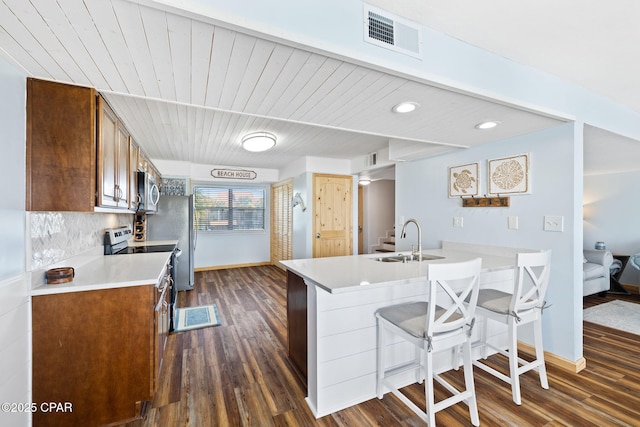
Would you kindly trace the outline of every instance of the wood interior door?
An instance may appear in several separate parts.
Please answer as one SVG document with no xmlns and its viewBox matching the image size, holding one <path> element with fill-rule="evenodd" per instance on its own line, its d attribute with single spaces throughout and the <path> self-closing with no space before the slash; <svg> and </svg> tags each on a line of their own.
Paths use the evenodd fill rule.
<svg viewBox="0 0 640 427">
<path fill-rule="evenodd" d="M 353 255 L 352 243 L 353 213 L 352 176 L 313 174 L 314 209 L 313 242 L 313 257 L 321 257 Z"/>
<path fill-rule="evenodd" d="M 292 258 L 292 208 L 293 186 L 293 180 L 290 179 L 285 181 L 272 185 L 271 190 L 271 262 L 272 264 L 284 269 L 278 262 L 282 260 L 287 260 Z"/>
</svg>

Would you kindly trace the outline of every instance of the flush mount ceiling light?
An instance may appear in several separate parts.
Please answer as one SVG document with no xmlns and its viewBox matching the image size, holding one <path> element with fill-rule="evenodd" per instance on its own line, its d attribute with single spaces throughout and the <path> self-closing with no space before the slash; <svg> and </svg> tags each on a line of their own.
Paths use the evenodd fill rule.
<svg viewBox="0 0 640 427">
<path fill-rule="evenodd" d="M 476 124 L 475 127 L 476 129 L 483 130 L 491 129 L 499 125 L 501 123 L 498 121 L 487 121 Z"/>
<path fill-rule="evenodd" d="M 392 109 L 393 112 L 396 113 L 402 114 L 411 112 L 418 108 L 420 106 L 418 103 L 414 102 L 403 102 L 394 106 Z"/>
<path fill-rule="evenodd" d="M 245 150 L 253 152 L 260 152 L 268 150 L 275 146 L 276 142 L 276 136 L 270 133 L 266 132 L 256 132 L 249 134 L 245 135 L 242 139 L 242 145 Z"/>
<path fill-rule="evenodd" d="M 365 186 L 370 184 L 371 182 L 371 180 L 369 179 L 360 179 L 359 182 L 359 184 Z"/>
</svg>

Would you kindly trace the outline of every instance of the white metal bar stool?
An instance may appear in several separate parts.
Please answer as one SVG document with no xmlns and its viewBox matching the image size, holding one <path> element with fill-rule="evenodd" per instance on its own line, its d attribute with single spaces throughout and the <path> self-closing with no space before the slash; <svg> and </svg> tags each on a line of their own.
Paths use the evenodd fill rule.
<svg viewBox="0 0 640 427">
<path fill-rule="evenodd" d="M 435 426 L 435 413 L 450 406 L 463 401 L 468 405 L 472 424 L 478 427 L 479 421 L 473 377 L 470 336 L 474 321 L 474 314 L 479 288 L 479 276 L 481 268 L 481 259 L 477 258 L 470 261 L 457 263 L 429 264 L 427 268 L 428 294 L 427 301 L 410 302 L 381 308 L 376 312 L 378 341 L 377 346 L 377 396 L 381 399 L 386 391 L 390 391 L 431 426 Z M 433 353 L 445 350 L 455 351 L 454 368 L 458 368 L 459 359 L 457 354 L 462 346 L 465 386 L 465 390 L 459 390 L 434 372 Z M 425 379 L 425 389 L 426 411 L 422 410 L 399 390 L 389 378 L 408 370 L 415 370 L 416 382 L 420 383 Z M 386 338 L 389 333 L 399 336 L 416 346 L 413 360 L 391 368 L 385 366 L 386 353 L 392 351 L 387 348 Z M 453 395 L 436 403 L 434 399 L 434 379 L 444 386 Z"/>
<path fill-rule="evenodd" d="M 538 371 L 541 385 L 545 389 L 549 389 L 545 366 L 542 335 L 541 317 L 545 304 L 545 295 L 549 281 L 551 250 L 540 252 L 517 254 L 513 293 L 508 293 L 493 289 L 480 289 L 477 305 L 478 315 L 486 318 L 482 334 L 483 356 L 486 360 L 488 352 L 488 347 L 509 358 L 509 375 L 506 375 L 478 360 L 472 363 L 478 367 L 511 385 L 513 401 L 517 404 L 521 405 L 520 381 L 519 376 L 527 371 L 534 370 Z M 533 326 L 536 359 L 530 362 L 518 357 L 518 328 L 530 322 Z M 508 345 L 507 349 L 497 347 L 489 343 L 487 337 L 487 324 L 490 320 L 500 322 L 508 326 Z"/>
</svg>

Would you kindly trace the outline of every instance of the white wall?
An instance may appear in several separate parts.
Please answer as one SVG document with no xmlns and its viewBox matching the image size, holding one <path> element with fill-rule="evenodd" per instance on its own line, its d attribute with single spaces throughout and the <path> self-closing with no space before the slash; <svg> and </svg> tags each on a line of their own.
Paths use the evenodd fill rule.
<svg viewBox="0 0 640 427">
<path fill-rule="evenodd" d="M 553 249 L 551 280 L 547 298 L 551 307 L 545 311 L 543 320 L 545 349 L 574 362 L 582 356 L 582 335 L 581 314 L 582 306 L 581 279 L 577 267 L 581 259 L 582 234 L 575 232 L 575 223 L 581 224 L 581 212 L 574 207 L 574 192 L 581 194 L 582 162 L 574 158 L 582 156 L 581 137 L 576 141 L 573 123 L 554 128 L 429 159 L 400 163 L 396 167 L 396 217 L 417 218 L 421 223 L 423 231 L 423 244 L 425 248 L 440 247 L 443 240 L 524 248 Z M 480 194 L 486 193 L 486 160 L 522 153 L 531 153 L 531 179 L 532 195 L 511 196 L 511 206 L 507 208 L 462 208 L 460 198 L 448 198 L 448 167 L 473 162 L 479 162 L 480 178 Z M 544 215 L 564 215 L 564 232 L 547 232 L 542 229 Z M 398 249 L 407 250 L 417 239 L 415 226 L 407 230 L 407 238 L 397 242 Z M 508 230 L 508 216 L 518 216 L 519 230 Z M 453 216 L 463 217 L 463 228 L 453 228 Z"/>
<path fill-rule="evenodd" d="M 4 183 L 0 208 L 0 234 L 4 242 L 0 247 L 0 361 L 0 402 L 27 403 L 31 401 L 31 327 L 30 323 L 31 313 L 28 294 L 29 280 L 26 272 L 26 241 L 25 181 L 26 117 L 26 77 L 0 58 L 0 129 L 2 129 L 2 168 L 0 168 L 0 181 Z M 26 412 L 11 413 L 3 410 L 0 414 L 0 426 L 23 426 L 32 424 L 30 414 Z"/>
<path fill-rule="evenodd" d="M 391 180 L 379 180 L 372 182 L 368 185 L 364 187 L 364 207 L 363 242 L 365 250 L 364 253 L 372 253 L 371 247 L 379 243 L 379 238 L 386 236 L 386 232 L 393 229 L 395 222 L 395 181 Z"/>
<path fill-rule="evenodd" d="M 604 241 L 607 248 L 614 253 L 632 255 L 640 252 L 640 222 L 637 217 L 640 209 L 640 171 L 584 176 L 584 222 L 584 248 L 593 249 L 596 241 Z M 640 272 L 628 264 L 621 278 L 621 283 L 640 285 Z"/>
<path fill-rule="evenodd" d="M 204 232 L 200 231 L 197 234 L 197 244 L 194 253 L 194 269 L 222 266 L 234 266 L 270 262 L 270 188 L 268 184 L 262 184 L 265 191 L 265 231 Z M 233 185 L 242 186 L 238 183 Z"/>
<path fill-rule="evenodd" d="M 241 266 L 247 264 L 256 264 L 270 262 L 270 233 L 268 225 L 266 231 L 254 232 L 235 232 L 231 233 L 198 232 L 197 245 L 194 255 L 194 269 L 222 266 Z"/>
<path fill-rule="evenodd" d="M 303 212 L 301 208 L 297 207 L 293 209 L 293 220 L 292 255 L 293 259 L 312 258 L 312 239 L 313 221 L 312 214 L 313 210 L 312 189 L 312 173 L 307 171 L 294 178 L 293 189 L 293 194 L 299 193 L 307 206 L 307 210 Z"/>
<path fill-rule="evenodd" d="M 257 172 L 257 178 L 249 183 L 241 180 L 214 179 L 210 173 L 212 168 L 239 169 L 234 166 L 209 165 L 153 159 L 153 162 L 162 174 L 175 177 L 184 176 L 194 185 L 202 184 L 265 185 L 267 208 L 265 219 L 266 227 L 265 232 L 220 232 L 198 232 L 196 249 L 194 253 L 194 267 L 204 269 L 209 267 L 232 266 L 270 262 L 270 184 L 294 177 L 294 193 L 300 192 L 308 208 L 304 214 L 299 207 L 293 210 L 293 258 L 312 258 L 312 220 L 313 201 L 310 197 L 312 193 L 312 172 L 349 175 L 351 168 L 351 161 L 343 159 L 332 159 L 306 156 L 288 165 L 281 171 L 273 169 L 247 168 Z M 357 223 L 357 197 L 354 197 L 354 223 Z M 357 194 L 357 182 L 355 178 L 353 191 Z M 357 235 L 354 235 L 354 248 L 357 248 Z"/>
<path fill-rule="evenodd" d="M 157 159 L 151 159 L 162 175 L 177 177 L 186 177 L 193 187 L 200 184 L 206 185 L 261 186 L 265 191 L 265 231 L 205 232 L 198 232 L 196 247 L 194 253 L 194 269 L 205 269 L 210 267 L 233 266 L 270 262 L 270 184 L 279 181 L 279 171 L 274 169 L 238 167 L 230 165 L 212 165 Z M 250 170 L 256 172 L 256 178 L 251 180 L 226 179 L 214 178 L 211 174 L 213 168 L 224 169 L 237 169 Z"/>
<path fill-rule="evenodd" d="M 0 206 L 0 234 L 4 242 L 0 247 L 0 279 L 12 277 L 25 271 L 25 184 L 26 116 L 26 78 L 0 59 L 0 129 L 2 129 L 2 168 L 0 168 L 0 180 L 3 184 L 2 199 Z"/>
</svg>

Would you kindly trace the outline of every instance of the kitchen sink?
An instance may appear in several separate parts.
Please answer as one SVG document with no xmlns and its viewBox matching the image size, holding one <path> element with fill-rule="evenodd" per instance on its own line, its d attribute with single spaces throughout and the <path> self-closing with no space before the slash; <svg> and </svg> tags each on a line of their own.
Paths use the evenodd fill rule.
<svg viewBox="0 0 640 427">
<path fill-rule="evenodd" d="M 381 262 L 402 262 L 404 263 L 409 262 L 413 262 L 418 261 L 418 257 L 411 255 L 403 255 L 399 254 L 397 255 L 393 255 L 373 258 L 373 260 Z M 427 255 L 423 254 L 422 259 L 424 261 L 430 260 L 445 259 L 441 256 L 431 255 Z"/>
</svg>

